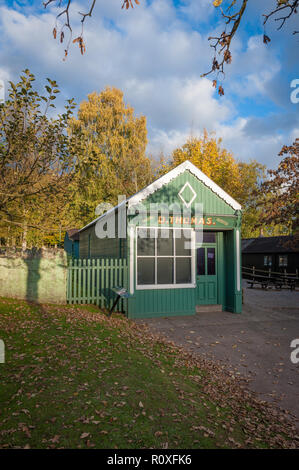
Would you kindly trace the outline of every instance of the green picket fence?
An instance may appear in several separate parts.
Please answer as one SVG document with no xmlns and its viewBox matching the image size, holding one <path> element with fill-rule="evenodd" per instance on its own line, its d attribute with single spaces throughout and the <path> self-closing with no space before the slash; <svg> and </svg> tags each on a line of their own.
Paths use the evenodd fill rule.
<svg viewBox="0 0 299 470">
<path fill-rule="evenodd" d="M 100 307 L 111 308 L 112 304 L 115 299 L 115 294 L 111 289 L 116 286 L 127 287 L 127 263 L 125 259 L 105 259 L 70 259 L 68 264 L 67 281 L 67 301 L 71 304 L 95 304 Z M 124 299 L 117 306 L 118 311 L 125 311 Z"/>
</svg>

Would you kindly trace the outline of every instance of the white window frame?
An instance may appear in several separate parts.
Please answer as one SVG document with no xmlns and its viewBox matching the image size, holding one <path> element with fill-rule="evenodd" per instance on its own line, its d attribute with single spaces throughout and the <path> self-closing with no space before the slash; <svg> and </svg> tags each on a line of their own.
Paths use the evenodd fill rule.
<svg viewBox="0 0 299 470">
<path fill-rule="evenodd" d="M 196 287 L 195 266 L 195 231 L 193 228 L 163 227 L 136 226 L 135 231 L 135 270 L 136 286 L 136 290 L 150 290 L 165 289 L 188 288 L 192 288 Z M 191 283 L 183 284 L 175 284 L 177 283 L 169 284 L 138 284 L 138 271 L 137 273 L 138 264 L 137 262 L 139 257 L 137 251 L 138 235 L 137 231 L 141 229 L 155 230 L 155 256 L 140 256 L 140 258 L 159 258 L 174 258 L 174 279 L 175 281 L 176 269 L 175 258 L 191 258 Z M 157 256 L 157 230 L 191 230 L 191 235 L 190 239 L 191 245 L 191 256 L 176 256 L 175 251 L 175 243 L 174 246 L 174 254 L 171 256 L 167 255 L 163 256 Z M 157 280 L 157 263 L 155 260 L 155 279 Z"/>
</svg>

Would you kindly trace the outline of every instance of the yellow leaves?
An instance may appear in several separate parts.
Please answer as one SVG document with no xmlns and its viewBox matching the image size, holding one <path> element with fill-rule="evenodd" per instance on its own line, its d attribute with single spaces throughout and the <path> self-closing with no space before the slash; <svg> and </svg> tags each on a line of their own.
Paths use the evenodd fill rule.
<svg viewBox="0 0 299 470">
<path fill-rule="evenodd" d="M 125 7 L 127 11 L 130 7 L 133 8 L 133 5 L 132 0 L 124 0 L 122 7 L 122 9 Z M 137 5 L 141 5 L 140 4 L 139 0 L 134 0 Z"/>
<path fill-rule="evenodd" d="M 224 59 L 226 63 L 230 64 L 232 62 L 231 53 L 228 49 L 224 52 Z"/>
<path fill-rule="evenodd" d="M 224 94 L 224 90 L 222 86 L 220 85 L 218 89 L 218 94 L 221 96 L 225 95 Z"/>
<path fill-rule="evenodd" d="M 73 43 L 79 42 L 78 43 L 81 53 L 82 56 L 86 51 L 86 48 L 84 43 L 83 40 L 82 36 L 80 36 L 76 38 L 73 41 Z"/>
<path fill-rule="evenodd" d="M 115 204 L 119 194 L 131 195 L 149 184 L 152 178 L 152 171 L 149 158 L 145 154 L 147 141 L 146 118 L 142 116 L 135 116 L 133 108 L 124 102 L 123 91 L 113 87 L 108 87 L 100 93 L 94 92 L 89 94 L 87 100 L 82 101 L 78 113 L 78 118 L 70 120 L 70 132 L 82 132 L 83 136 L 84 149 L 80 155 L 80 169 L 76 181 L 78 188 L 76 199 L 77 211 L 86 217 L 86 212 L 91 220 L 94 216 L 94 210 L 97 204 L 103 200 Z M 84 207 L 88 207 L 85 211 Z"/>
<path fill-rule="evenodd" d="M 238 186 L 241 185 L 241 174 L 237 163 L 232 154 L 225 149 L 221 147 L 221 139 L 217 139 L 215 134 L 209 134 L 205 129 L 203 136 L 196 138 L 191 138 L 181 147 L 175 150 L 172 155 L 174 167 L 188 159 L 204 173 L 213 180 L 221 187 L 233 196 Z"/>
<path fill-rule="evenodd" d="M 218 7 L 222 4 L 223 0 L 214 0 L 213 3 L 214 7 Z"/>
</svg>

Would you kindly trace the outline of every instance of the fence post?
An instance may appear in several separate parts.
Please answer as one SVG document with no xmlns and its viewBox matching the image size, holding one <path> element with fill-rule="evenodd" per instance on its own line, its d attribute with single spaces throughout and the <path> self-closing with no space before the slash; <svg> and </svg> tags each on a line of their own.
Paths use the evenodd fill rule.
<svg viewBox="0 0 299 470">
<path fill-rule="evenodd" d="M 284 285 L 288 284 L 287 283 L 287 279 L 286 274 L 287 276 L 286 272 L 286 268 L 284 268 Z"/>
<path fill-rule="evenodd" d="M 70 300 L 72 297 L 72 287 L 73 271 L 72 267 L 73 263 L 72 257 L 71 259 L 70 257 L 67 272 L 67 300 Z"/>
<path fill-rule="evenodd" d="M 82 298 L 81 303 L 86 303 L 86 259 L 83 259 L 83 263 L 82 278 Z"/>
</svg>

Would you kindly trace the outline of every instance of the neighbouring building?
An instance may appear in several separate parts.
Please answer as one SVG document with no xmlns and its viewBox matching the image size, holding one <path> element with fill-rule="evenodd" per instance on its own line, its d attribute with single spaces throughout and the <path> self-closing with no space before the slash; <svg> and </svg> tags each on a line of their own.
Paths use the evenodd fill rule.
<svg viewBox="0 0 299 470">
<path fill-rule="evenodd" d="M 215 183 L 190 162 L 186 161 L 131 197 L 122 201 L 118 205 L 79 230 L 79 253 L 80 259 L 108 258 L 112 260 L 124 259 L 127 267 L 126 287 L 130 294 L 126 304 L 126 313 L 129 318 L 136 318 L 194 314 L 203 307 L 213 305 L 215 309 L 240 313 L 242 308 L 241 279 L 241 206 Z"/>
<path fill-rule="evenodd" d="M 67 253 L 69 255 L 73 258 L 79 258 L 79 229 L 70 229 L 66 231 L 66 232 L 64 240 L 64 249 Z"/>
<path fill-rule="evenodd" d="M 248 238 L 242 240 L 242 265 L 245 267 L 254 267 L 258 269 L 267 270 L 270 268 L 272 272 L 286 272 L 295 274 L 299 267 L 299 248 L 298 243 L 293 236 L 277 236 L 267 237 L 261 236 L 257 238 Z"/>
</svg>

